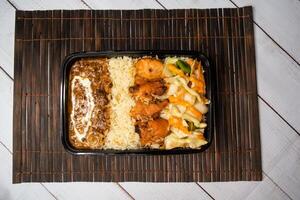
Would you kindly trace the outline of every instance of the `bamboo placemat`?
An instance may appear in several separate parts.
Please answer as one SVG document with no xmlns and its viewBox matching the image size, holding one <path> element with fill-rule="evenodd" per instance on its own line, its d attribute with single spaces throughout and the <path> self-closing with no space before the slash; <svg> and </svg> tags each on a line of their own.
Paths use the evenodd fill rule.
<svg viewBox="0 0 300 200">
<path fill-rule="evenodd" d="M 130 10 L 126 11 L 114 10 L 101 11 L 91 10 L 69 11 L 16 11 L 15 54 L 14 114 L 13 143 L 13 183 L 23 182 L 86 181 L 159 181 L 166 182 L 213 181 L 261 180 L 262 176 L 256 76 L 254 38 L 252 16 L 252 6 L 238 9 L 172 10 Z M 64 150 L 60 136 L 61 127 L 60 120 L 60 70 L 63 59 L 70 53 L 82 51 L 122 50 L 198 50 L 210 57 L 215 76 L 215 126 L 214 139 L 210 148 L 204 153 L 180 155 L 116 155 L 94 156 L 74 156 Z"/>
</svg>

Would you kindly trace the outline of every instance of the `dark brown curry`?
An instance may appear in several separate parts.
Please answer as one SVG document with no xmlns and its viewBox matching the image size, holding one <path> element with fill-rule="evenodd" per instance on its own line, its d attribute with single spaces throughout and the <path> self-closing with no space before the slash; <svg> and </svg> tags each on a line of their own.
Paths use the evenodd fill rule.
<svg viewBox="0 0 300 200">
<path fill-rule="evenodd" d="M 109 99 L 110 99 L 112 83 L 109 75 L 108 66 L 108 60 L 105 58 L 94 58 L 92 59 L 82 59 L 74 63 L 71 69 L 69 79 L 68 109 L 69 117 L 68 121 L 69 123 L 69 140 L 75 148 L 102 148 L 104 144 L 104 139 L 110 127 L 110 114 Z"/>
</svg>

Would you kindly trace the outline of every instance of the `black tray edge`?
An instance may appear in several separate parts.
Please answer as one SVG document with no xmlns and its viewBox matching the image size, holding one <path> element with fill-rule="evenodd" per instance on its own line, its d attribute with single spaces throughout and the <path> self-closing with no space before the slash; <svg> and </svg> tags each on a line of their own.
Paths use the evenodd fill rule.
<svg viewBox="0 0 300 200">
<path fill-rule="evenodd" d="M 61 125 L 62 125 L 60 133 L 63 145 L 66 151 L 74 155 L 110 155 L 121 154 L 136 155 L 134 154 L 143 155 L 165 155 L 176 154 L 199 153 L 207 150 L 211 143 L 212 143 L 214 130 L 214 111 L 213 107 L 214 101 L 214 96 L 212 90 L 214 89 L 214 85 L 212 79 L 212 71 L 209 60 L 203 53 L 196 51 L 184 51 L 178 50 L 174 51 L 162 50 L 154 50 L 150 51 L 146 50 L 140 50 L 136 51 L 110 51 L 88 52 L 76 52 L 69 55 L 64 59 L 61 69 L 61 74 L 60 109 Z M 200 59 L 205 72 L 204 75 L 205 77 L 207 94 L 206 95 L 210 100 L 209 111 L 206 115 L 208 125 L 204 133 L 208 143 L 204 145 L 199 149 L 178 148 L 169 150 L 149 149 L 123 150 L 117 150 L 109 149 L 105 150 L 97 149 L 76 149 L 69 143 L 67 135 L 66 107 L 66 94 L 67 90 L 66 86 L 67 76 L 70 68 L 75 60 L 82 58 L 93 57 L 118 57 L 120 56 L 140 57 L 145 56 L 157 56 L 163 58 L 169 56 L 184 56 L 189 57 L 196 58 Z"/>
</svg>

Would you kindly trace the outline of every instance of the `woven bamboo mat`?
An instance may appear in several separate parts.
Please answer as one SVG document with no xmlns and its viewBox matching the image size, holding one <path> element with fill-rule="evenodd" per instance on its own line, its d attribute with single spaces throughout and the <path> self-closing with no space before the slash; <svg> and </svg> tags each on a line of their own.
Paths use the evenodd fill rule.
<svg viewBox="0 0 300 200">
<path fill-rule="evenodd" d="M 254 38 L 251 7 L 236 9 L 176 10 L 100 11 L 16 11 L 15 61 L 13 152 L 13 183 L 25 182 L 106 181 L 147 181 L 162 182 L 217 181 L 261 180 L 262 176 L 256 76 Z M 123 50 L 153 50 L 198 50 L 210 57 L 215 77 L 215 126 L 214 139 L 210 148 L 204 153 L 180 155 L 116 155 L 94 156 L 74 156 L 65 151 L 61 142 L 60 133 L 60 70 L 63 59 L 70 53 L 81 51 Z"/>
</svg>

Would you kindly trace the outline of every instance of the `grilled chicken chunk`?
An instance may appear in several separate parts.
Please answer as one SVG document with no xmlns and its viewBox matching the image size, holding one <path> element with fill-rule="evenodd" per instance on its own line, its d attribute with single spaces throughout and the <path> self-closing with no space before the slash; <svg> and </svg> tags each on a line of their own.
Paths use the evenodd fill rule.
<svg viewBox="0 0 300 200">
<path fill-rule="evenodd" d="M 168 131 L 169 125 L 167 120 L 159 118 L 160 119 L 152 120 L 151 120 L 145 123 L 140 123 L 139 128 L 141 140 L 141 144 L 144 146 L 148 146 L 154 144 L 162 144 L 163 142 L 164 136 L 165 138 L 168 134 Z"/>
<path fill-rule="evenodd" d="M 160 61 L 156 59 L 148 58 L 143 58 L 139 60 L 138 60 L 136 64 L 135 65 L 136 71 L 135 84 L 142 84 L 148 81 L 153 81 L 162 78 L 163 72 L 163 63 Z"/>
<path fill-rule="evenodd" d="M 140 101 L 137 101 L 136 105 L 132 108 L 131 112 L 131 116 L 136 119 L 143 119 L 155 118 L 160 115 L 159 114 L 168 104 L 168 100 L 163 100 L 163 101 L 156 103 L 154 103 L 146 104 Z"/>
<path fill-rule="evenodd" d="M 144 102 L 149 102 L 155 99 L 156 96 L 159 96 L 164 94 L 167 89 L 167 87 L 165 86 L 163 81 L 156 81 L 154 82 L 148 82 L 142 85 L 136 85 L 129 88 L 129 90 L 135 99 Z"/>
</svg>

